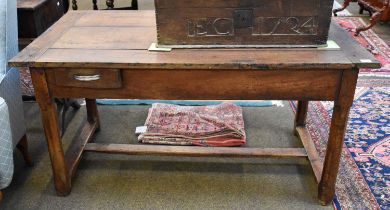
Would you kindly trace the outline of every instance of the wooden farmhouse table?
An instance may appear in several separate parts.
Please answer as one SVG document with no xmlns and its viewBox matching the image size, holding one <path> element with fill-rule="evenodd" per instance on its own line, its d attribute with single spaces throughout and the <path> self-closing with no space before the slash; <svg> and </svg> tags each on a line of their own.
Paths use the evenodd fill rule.
<svg viewBox="0 0 390 210">
<path fill-rule="evenodd" d="M 151 155 L 235 157 L 308 157 L 318 183 L 318 194 L 321 205 L 328 204 L 333 198 L 340 157 L 349 111 L 353 101 L 359 68 L 376 68 L 380 66 L 373 56 L 352 39 L 336 24 L 332 23 L 329 38 L 338 44 L 339 48 L 329 49 L 311 48 L 299 49 L 295 48 L 287 49 L 276 48 L 256 49 L 174 49 L 170 52 L 162 52 L 148 51 L 149 46 L 156 41 L 155 11 L 70 11 L 47 31 L 16 56 L 9 63 L 13 66 L 30 68 L 36 96 L 42 115 L 44 128 L 53 170 L 55 186 L 58 195 L 65 196 L 71 192 L 71 179 L 75 175 L 78 164 L 84 152 L 118 153 L 132 155 Z M 304 148 L 260 148 L 238 147 L 231 148 L 221 147 L 164 146 L 135 144 L 100 144 L 91 142 L 94 133 L 100 129 L 96 98 L 206 100 L 269 100 L 299 100 L 294 131 L 302 141 Z M 79 133 L 65 154 L 62 146 L 57 119 L 54 98 L 86 98 L 87 119 Z M 305 121 L 308 105 L 310 101 L 335 101 L 326 155 L 322 163 L 305 126 Z"/>
</svg>

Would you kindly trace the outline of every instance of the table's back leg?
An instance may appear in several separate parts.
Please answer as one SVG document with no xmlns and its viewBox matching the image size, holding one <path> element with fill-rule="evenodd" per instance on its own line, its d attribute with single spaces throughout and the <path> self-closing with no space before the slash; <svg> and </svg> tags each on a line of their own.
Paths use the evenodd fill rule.
<svg viewBox="0 0 390 210">
<path fill-rule="evenodd" d="M 96 99 L 85 99 L 86 103 L 87 115 L 87 119 L 90 123 L 95 122 L 97 122 L 97 126 L 96 131 L 99 131 L 100 129 L 100 121 L 99 117 L 98 110 L 96 102 Z"/>
<path fill-rule="evenodd" d="M 345 70 L 343 74 L 339 94 L 335 102 L 331 124 L 330 131 L 322 175 L 318 190 L 319 198 L 321 204 L 325 205 L 331 202 L 333 198 L 335 191 L 335 187 L 339 166 L 344 138 L 350 107 L 352 106 L 356 85 L 358 73 L 357 69 L 353 70 Z"/>
<path fill-rule="evenodd" d="M 56 110 L 56 106 L 53 98 L 50 97 L 48 85 L 46 79 L 45 73 L 43 69 L 31 69 L 31 74 L 36 96 L 36 99 L 40 107 L 42 116 L 43 125 L 45 133 L 48 146 L 49 153 L 52 164 L 52 168 L 54 177 L 55 186 L 58 195 L 65 196 L 69 194 L 71 190 L 71 182 L 66 165 L 65 160 L 60 134 L 58 126 L 58 122 Z"/>
<path fill-rule="evenodd" d="M 308 108 L 309 101 L 298 101 L 297 109 L 295 119 L 294 127 L 301 126 L 305 126 L 306 124 L 306 119 Z"/>
</svg>

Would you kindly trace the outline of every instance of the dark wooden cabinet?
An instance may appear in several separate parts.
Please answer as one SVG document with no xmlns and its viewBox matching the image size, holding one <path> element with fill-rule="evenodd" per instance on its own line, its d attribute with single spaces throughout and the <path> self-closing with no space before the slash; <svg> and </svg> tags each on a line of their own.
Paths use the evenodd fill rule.
<svg viewBox="0 0 390 210">
<path fill-rule="evenodd" d="M 36 38 L 40 35 L 60 18 L 64 15 L 64 11 L 63 0 L 18 0 L 17 3 L 18 27 L 18 34 L 20 41 L 19 43 L 21 48 L 25 47 L 28 44 L 35 38 Z"/>
</svg>

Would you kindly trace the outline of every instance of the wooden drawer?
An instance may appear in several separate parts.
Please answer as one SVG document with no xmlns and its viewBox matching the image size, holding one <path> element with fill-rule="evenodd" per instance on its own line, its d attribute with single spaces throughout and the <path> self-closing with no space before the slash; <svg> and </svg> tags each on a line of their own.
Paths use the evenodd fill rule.
<svg viewBox="0 0 390 210">
<path fill-rule="evenodd" d="M 121 74 L 119 69 L 106 69 L 102 70 L 96 69 L 67 69 L 56 69 L 51 72 L 54 76 L 55 84 L 59 86 L 79 87 L 86 88 L 103 89 L 118 88 L 122 86 Z"/>
</svg>

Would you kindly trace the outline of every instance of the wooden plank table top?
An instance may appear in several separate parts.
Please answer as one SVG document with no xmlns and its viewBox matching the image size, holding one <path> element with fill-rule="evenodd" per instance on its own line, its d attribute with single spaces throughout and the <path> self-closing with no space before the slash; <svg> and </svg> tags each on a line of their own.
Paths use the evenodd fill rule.
<svg viewBox="0 0 390 210">
<path fill-rule="evenodd" d="M 318 197 L 321 204 L 328 204 L 333 199 L 344 137 L 349 111 L 353 101 L 359 69 L 380 67 L 380 63 L 336 24 L 332 23 L 329 36 L 340 47 L 332 49 L 300 48 L 180 49 L 174 49 L 170 52 L 162 52 L 148 51 L 149 46 L 156 41 L 156 29 L 154 11 L 78 11 L 68 13 L 54 25 L 10 61 L 9 65 L 30 67 L 37 101 L 40 107 L 49 153 L 51 158 L 56 190 L 58 195 L 65 196 L 70 193 L 72 180 L 83 152 L 96 152 L 135 155 L 157 155 L 235 157 L 307 157 L 311 165 L 318 184 Z M 189 99 L 206 100 L 212 99 L 235 100 L 259 100 L 266 99 L 289 100 L 298 100 L 294 131 L 301 140 L 304 148 L 256 148 L 240 147 L 232 148 L 222 147 L 218 148 L 185 146 L 169 146 L 90 143 L 94 133 L 101 129 L 96 98 L 163 99 L 185 100 Z M 86 98 L 87 119 L 65 155 L 63 149 L 59 131 L 54 98 Z M 322 162 L 306 127 L 306 117 L 309 100 L 334 101 L 334 106 L 326 154 Z"/>
<path fill-rule="evenodd" d="M 343 69 L 352 67 L 365 68 L 376 68 L 379 64 L 371 54 L 350 38 L 337 24 L 332 24 L 329 39 L 340 45 L 341 50 L 319 50 L 315 48 L 297 49 L 212 49 L 175 49 L 171 52 L 151 52 L 147 50 L 151 44 L 156 41 L 156 28 L 154 11 L 117 11 L 113 13 L 109 11 L 70 11 L 69 13 L 18 55 L 9 62 L 12 66 L 45 67 L 77 67 L 126 68 L 130 67 L 143 68 L 173 69 L 177 68 L 190 69 L 276 69 L 281 68 L 300 69 L 304 68 Z M 357 57 L 365 60 L 353 60 Z M 367 59 L 372 61 L 367 63 Z"/>
</svg>

